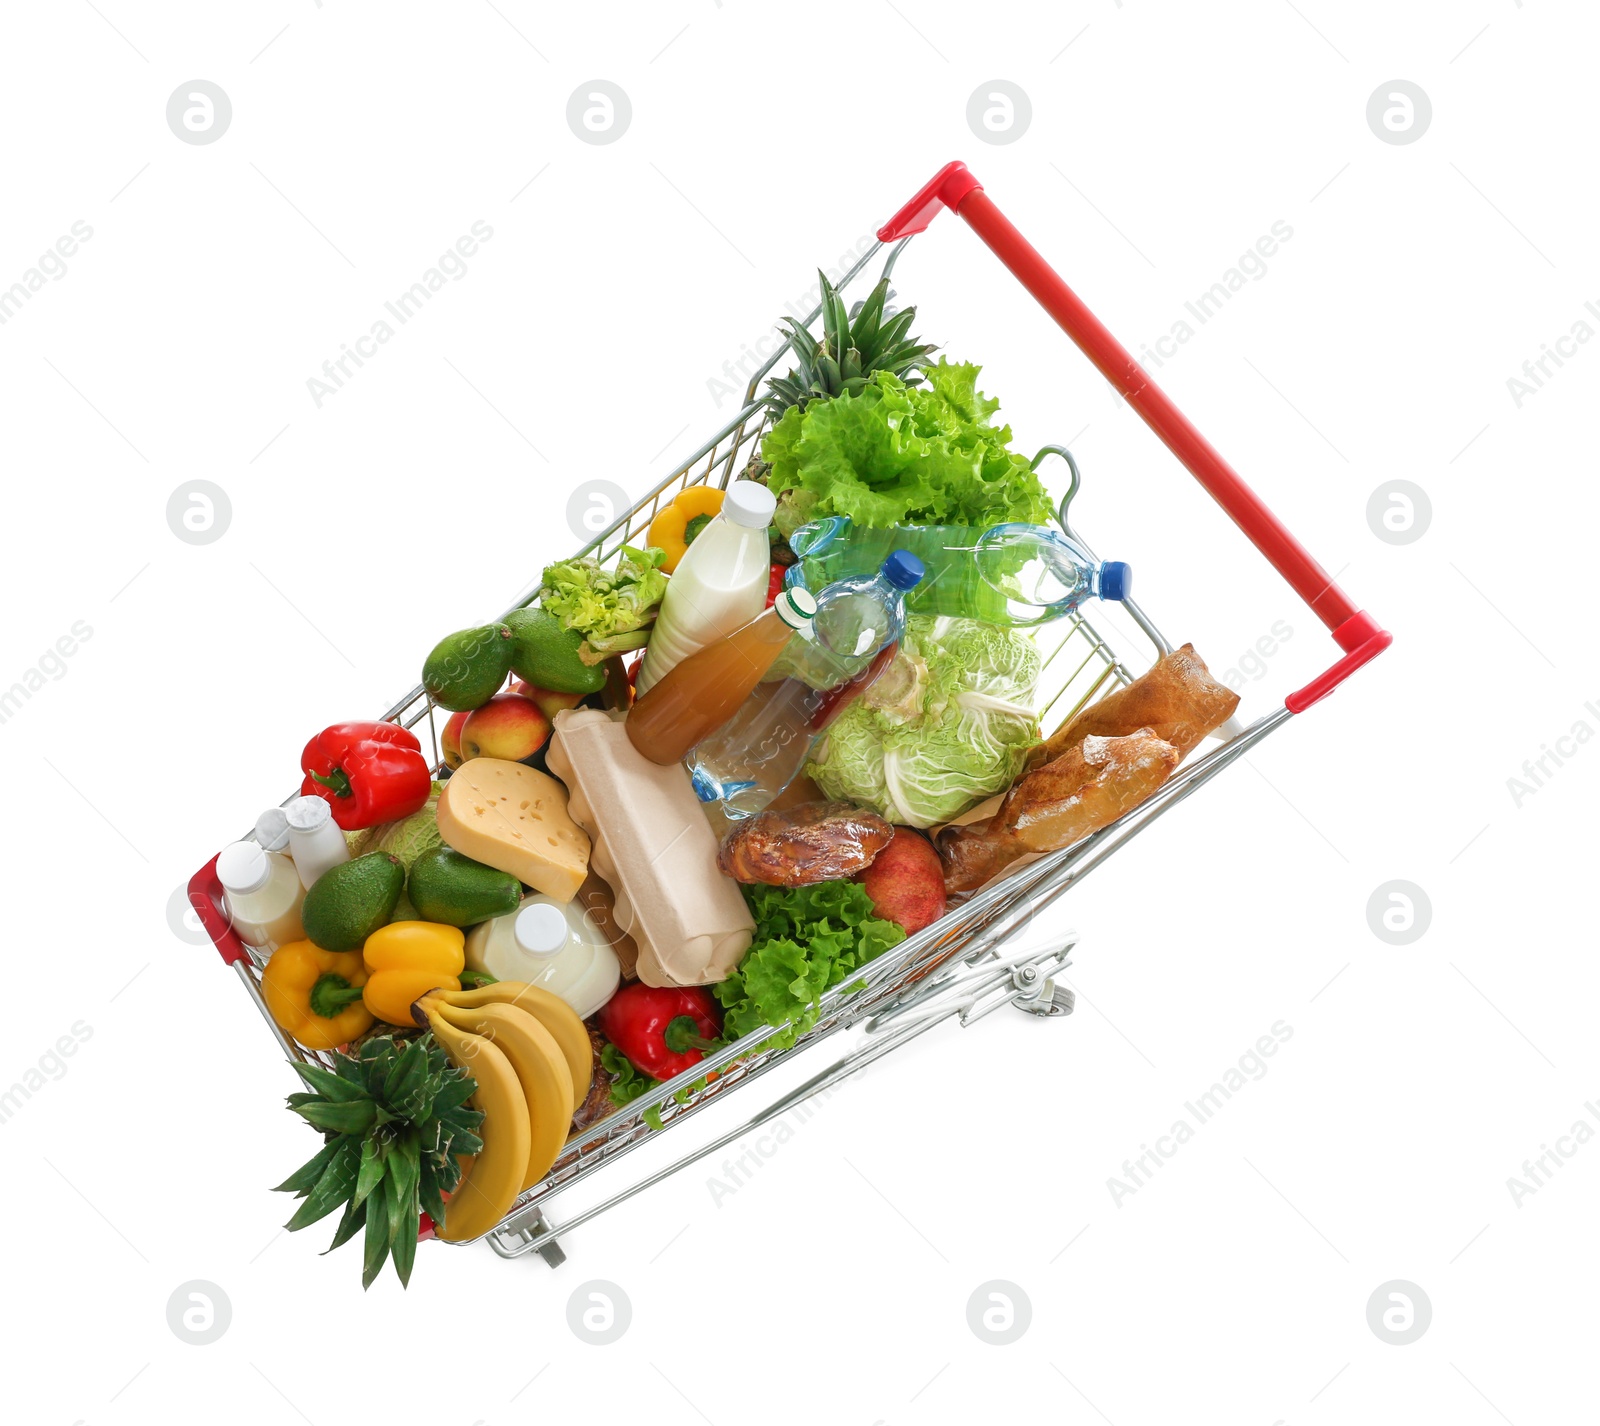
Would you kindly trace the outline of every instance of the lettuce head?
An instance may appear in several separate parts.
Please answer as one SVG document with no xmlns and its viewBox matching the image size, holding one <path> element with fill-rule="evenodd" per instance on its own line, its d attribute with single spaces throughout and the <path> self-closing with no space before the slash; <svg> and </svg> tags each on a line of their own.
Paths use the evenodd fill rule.
<svg viewBox="0 0 1600 1426">
<path fill-rule="evenodd" d="M 894 823 L 924 828 L 945 822 L 1010 785 L 1020 773 L 1028 750 L 1038 741 L 1040 728 L 1032 706 L 1042 660 L 1031 639 L 1019 631 L 966 619 L 914 615 L 908 619 L 898 654 L 877 681 L 833 723 L 807 770 L 825 795 L 868 807 Z"/>
<path fill-rule="evenodd" d="M 1010 451 L 1011 428 L 992 424 L 999 402 L 977 391 L 978 366 L 941 361 L 925 369 L 926 384 L 911 388 L 891 373 L 879 371 L 858 391 L 788 409 L 765 438 L 762 454 L 772 467 L 768 486 L 780 497 L 777 524 L 785 536 L 804 522 L 828 515 L 849 515 L 858 524 L 875 527 L 903 524 L 945 524 L 981 527 L 1010 520 L 1041 524 L 1051 516 L 1051 500 L 1025 458 Z"/>
</svg>

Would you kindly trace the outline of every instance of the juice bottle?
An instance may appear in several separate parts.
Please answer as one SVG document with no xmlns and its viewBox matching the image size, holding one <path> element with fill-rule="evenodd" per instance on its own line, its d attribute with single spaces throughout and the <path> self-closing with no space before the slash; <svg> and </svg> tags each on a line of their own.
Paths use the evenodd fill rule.
<svg viewBox="0 0 1600 1426">
<path fill-rule="evenodd" d="M 720 513 L 701 530 L 672 573 L 635 686 L 640 697 L 682 660 L 717 639 L 727 636 L 763 612 L 770 573 L 770 540 L 767 532 L 775 510 L 776 499 L 767 487 L 751 480 L 734 481 L 727 489 Z"/>
<path fill-rule="evenodd" d="M 323 797 L 301 796 L 288 803 L 284 810 L 288 832 L 289 851 L 302 884 L 308 891 L 324 872 L 352 859 L 344 834 L 333 820 L 331 805 Z"/>
<path fill-rule="evenodd" d="M 705 646 L 678 663 L 637 702 L 627 716 L 626 729 L 631 744 L 641 756 L 662 766 L 678 762 L 690 749 L 733 717 L 796 632 L 807 627 L 816 610 L 816 601 L 807 590 L 798 588 L 782 591 L 773 606 L 732 633 Z"/>
</svg>

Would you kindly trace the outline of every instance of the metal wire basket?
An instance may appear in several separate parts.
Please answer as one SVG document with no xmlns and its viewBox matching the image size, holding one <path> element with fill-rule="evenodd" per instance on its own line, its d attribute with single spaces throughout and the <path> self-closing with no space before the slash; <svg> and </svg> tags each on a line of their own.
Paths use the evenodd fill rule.
<svg viewBox="0 0 1600 1426">
<path fill-rule="evenodd" d="M 523 1193 L 487 1240 L 503 1258 L 538 1252 L 554 1266 L 565 1258 L 546 1210 L 553 1199 L 594 1178 L 600 1196 L 564 1219 L 563 1233 L 619 1205 L 687 1165 L 712 1154 L 953 1016 L 966 1026 L 1007 1004 L 1037 1016 L 1062 1017 L 1072 1012 L 1072 992 L 1057 982 L 1075 944 L 1070 935 L 1017 954 L 1006 951 L 1037 914 L 1152 823 L 1387 646 L 1390 637 L 1346 598 L 991 203 L 962 164 L 950 164 L 904 207 L 835 286 L 843 292 L 888 249 L 881 275 L 888 277 L 906 243 L 946 205 L 961 214 L 1072 336 L 1326 622 L 1346 654 L 1332 669 L 1249 727 L 1224 725 L 1221 745 L 1183 765 L 1157 792 L 1109 826 L 1074 845 L 1029 864 L 872 961 L 850 982 L 823 995 L 815 1021 L 784 1048 L 772 1046 L 773 1029 L 753 1032 L 707 1056 L 701 1063 L 572 1136 L 545 1178 Z M 1040 714 L 1046 733 L 1143 671 L 1171 646 L 1136 602 L 1120 604 L 1135 628 L 1114 638 L 1081 611 L 1034 631 L 1043 659 Z M 768 419 L 757 389 L 789 349 L 787 342 L 751 377 L 741 410 L 654 489 L 577 553 L 606 559 L 626 543 L 640 543 L 656 512 L 682 489 L 699 482 L 724 487 L 758 458 Z M 864 1032 L 829 1066 L 707 1142 L 679 1148 L 678 1126 L 820 1043 L 854 1026 Z M 260 994 L 261 959 L 229 927 L 213 858 L 189 883 L 190 898 L 215 945 L 258 1007 L 284 1055 L 303 1062 L 331 1064 L 332 1054 L 305 1050 L 280 1032 Z M 439 774 L 443 712 L 418 685 L 381 716 L 416 731 Z M 1036 470 L 1059 460 L 1069 479 L 1055 516 L 1062 529 L 1089 548 L 1068 520 L 1080 473 L 1068 449 L 1052 444 L 1034 456 Z M 661 1143 L 669 1161 L 642 1178 L 622 1183 L 614 1165 L 645 1143 Z M 538 591 L 537 577 L 509 608 L 525 607 Z"/>
</svg>

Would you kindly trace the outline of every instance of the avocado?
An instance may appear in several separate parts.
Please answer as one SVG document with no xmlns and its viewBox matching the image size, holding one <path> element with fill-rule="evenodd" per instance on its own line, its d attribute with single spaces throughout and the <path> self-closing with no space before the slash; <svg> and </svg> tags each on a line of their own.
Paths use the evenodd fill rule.
<svg viewBox="0 0 1600 1426">
<path fill-rule="evenodd" d="M 503 686 L 511 667 L 513 641 L 511 629 L 503 622 L 455 632 L 441 640 L 430 653 L 423 667 L 422 680 L 425 690 L 434 703 L 450 711 L 468 711 L 482 706 Z"/>
<path fill-rule="evenodd" d="M 511 669 L 518 677 L 535 686 L 557 692 L 587 694 L 599 692 L 607 680 L 604 665 L 588 665 L 578 655 L 585 638 L 580 631 L 567 628 L 558 617 L 541 608 L 514 610 L 505 620 L 512 630 Z"/>
<path fill-rule="evenodd" d="M 445 846 L 424 853 L 413 863 L 406 886 L 406 894 L 424 920 L 464 927 L 516 911 L 522 899 L 522 885 L 516 877 L 467 857 Z"/>
<path fill-rule="evenodd" d="M 331 868 L 320 876 L 306 894 L 302 906 L 302 924 L 308 938 L 317 946 L 332 953 L 359 950 L 369 935 L 389 922 L 405 885 L 405 871 L 399 859 L 385 852 L 373 852 Z"/>
</svg>

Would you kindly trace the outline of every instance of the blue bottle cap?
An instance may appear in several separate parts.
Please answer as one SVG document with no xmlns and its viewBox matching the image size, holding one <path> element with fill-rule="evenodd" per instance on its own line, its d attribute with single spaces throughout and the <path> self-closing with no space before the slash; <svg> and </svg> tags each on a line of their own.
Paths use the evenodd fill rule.
<svg viewBox="0 0 1600 1426">
<path fill-rule="evenodd" d="M 914 554 L 906 550 L 896 550 L 890 554 L 884 562 L 881 572 L 891 585 L 903 592 L 913 588 L 924 578 L 925 568 L 922 561 Z"/>
<path fill-rule="evenodd" d="M 1130 597 L 1132 576 L 1130 567 L 1127 563 L 1118 561 L 1107 561 L 1101 565 L 1099 581 L 1099 598 L 1108 601 L 1121 601 Z"/>
</svg>

